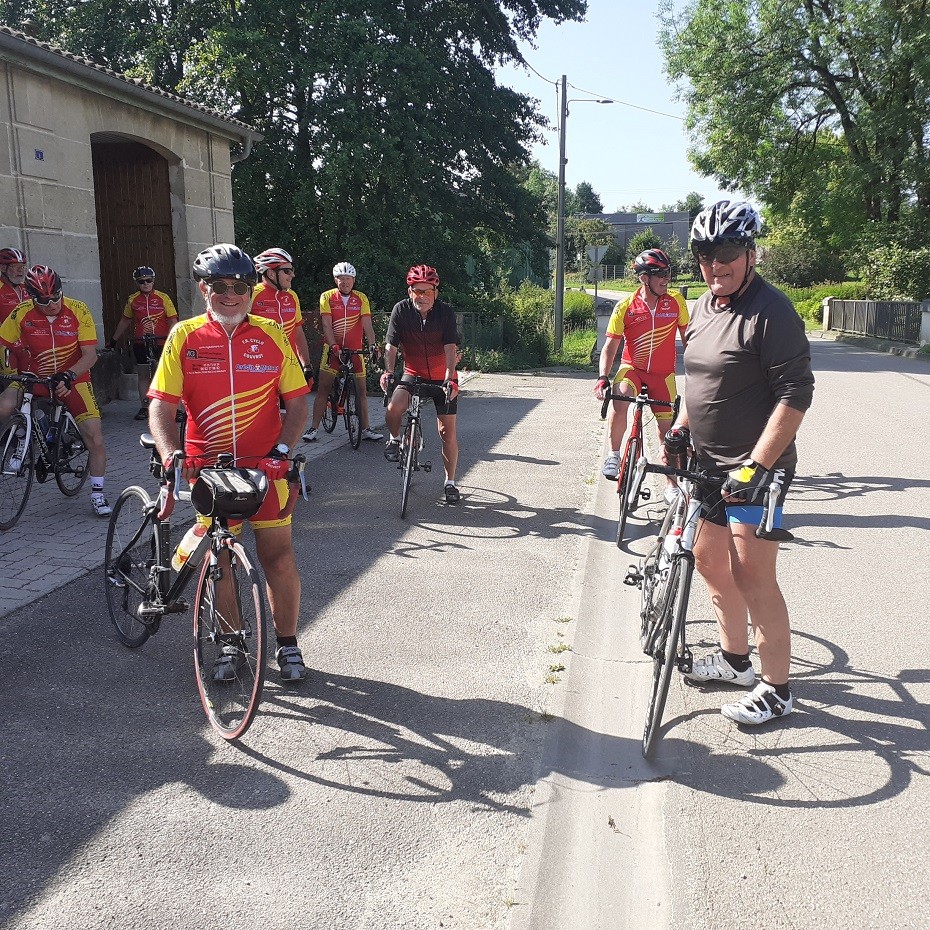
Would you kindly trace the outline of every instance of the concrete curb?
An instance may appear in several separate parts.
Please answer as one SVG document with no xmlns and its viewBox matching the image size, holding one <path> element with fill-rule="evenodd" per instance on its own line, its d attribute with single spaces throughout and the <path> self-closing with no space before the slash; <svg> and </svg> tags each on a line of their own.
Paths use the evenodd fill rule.
<svg viewBox="0 0 930 930">
<path fill-rule="evenodd" d="M 930 354 L 921 351 L 920 347 L 898 343 L 873 337 L 847 333 L 827 331 L 819 333 L 819 338 L 845 343 L 873 351 L 882 352 L 906 358 L 920 360 L 930 363 Z"/>
</svg>

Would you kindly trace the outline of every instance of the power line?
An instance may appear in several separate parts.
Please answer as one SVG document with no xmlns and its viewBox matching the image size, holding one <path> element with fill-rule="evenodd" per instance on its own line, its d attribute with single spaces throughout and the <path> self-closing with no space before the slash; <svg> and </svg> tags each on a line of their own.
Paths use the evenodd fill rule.
<svg viewBox="0 0 930 930">
<path fill-rule="evenodd" d="M 644 107 L 614 98 L 610 98 L 600 94 L 583 89 L 568 82 L 568 86 L 579 92 L 585 93 L 598 98 L 632 108 L 684 122 L 684 118 L 674 115 Z"/>
</svg>

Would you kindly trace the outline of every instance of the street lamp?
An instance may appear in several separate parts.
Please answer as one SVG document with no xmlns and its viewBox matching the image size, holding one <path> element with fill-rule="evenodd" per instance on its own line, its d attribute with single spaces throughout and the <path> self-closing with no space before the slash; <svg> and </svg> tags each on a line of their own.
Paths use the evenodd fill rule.
<svg viewBox="0 0 930 930">
<path fill-rule="evenodd" d="M 561 350 L 563 343 L 564 283 L 565 247 L 564 224 L 565 174 L 565 128 L 569 102 L 587 102 L 602 104 L 609 104 L 615 102 L 609 99 L 574 98 L 570 101 L 567 98 L 567 79 L 564 74 L 561 78 L 561 100 L 559 130 L 559 159 L 557 217 L 557 243 L 554 324 L 554 349 Z"/>
</svg>

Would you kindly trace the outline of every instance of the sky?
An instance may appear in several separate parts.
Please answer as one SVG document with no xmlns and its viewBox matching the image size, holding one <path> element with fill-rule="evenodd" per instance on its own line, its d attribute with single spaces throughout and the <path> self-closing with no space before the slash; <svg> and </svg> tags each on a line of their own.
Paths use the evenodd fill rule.
<svg viewBox="0 0 930 930">
<path fill-rule="evenodd" d="M 600 197 L 606 213 L 639 201 L 655 209 L 680 200 L 693 190 L 703 195 L 707 204 L 732 195 L 720 191 L 714 179 L 699 176 L 687 160 L 688 141 L 684 129 L 685 110 L 663 72 L 663 57 L 657 42 L 658 25 L 656 0 L 588 0 L 588 12 L 585 22 L 556 25 L 545 19 L 536 38 L 536 49 L 525 43 L 520 47 L 525 58 L 542 77 L 521 68 L 507 67 L 498 70 L 498 82 L 539 99 L 539 109 L 553 125 L 545 134 L 547 144 L 533 146 L 533 155 L 545 169 L 557 174 L 559 149 L 557 125 L 559 112 L 555 85 L 565 73 L 568 83 L 593 95 L 568 87 L 569 113 L 566 123 L 566 185 L 573 190 L 581 180 L 590 182 Z M 607 105 L 571 101 L 591 97 L 612 99 L 619 102 Z M 624 104 L 631 104 L 670 115 L 657 115 Z"/>
</svg>

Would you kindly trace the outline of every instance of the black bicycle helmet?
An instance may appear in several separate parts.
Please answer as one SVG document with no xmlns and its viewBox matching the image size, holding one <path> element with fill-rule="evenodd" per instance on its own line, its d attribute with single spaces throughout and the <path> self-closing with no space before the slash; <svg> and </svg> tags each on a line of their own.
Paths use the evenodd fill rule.
<svg viewBox="0 0 930 930">
<path fill-rule="evenodd" d="M 155 278 L 155 272 L 153 268 L 149 266 L 139 266 L 134 270 L 133 275 L 134 280 L 137 280 L 141 278 Z"/>
<path fill-rule="evenodd" d="M 633 259 L 632 264 L 633 270 L 638 274 L 654 271 L 663 271 L 671 268 L 671 263 L 667 254 L 662 249 L 649 249 L 642 252 Z"/>
<path fill-rule="evenodd" d="M 217 244 L 204 250 L 196 256 L 192 270 L 195 279 L 204 280 L 220 278 L 229 278 L 243 280 L 253 285 L 257 282 L 258 277 L 254 263 L 251 257 L 234 244 Z"/>
<path fill-rule="evenodd" d="M 758 213 L 749 203 L 736 201 L 722 200 L 704 209 L 696 216 L 691 229 L 691 241 L 692 247 L 703 244 L 710 245 L 729 242 L 753 246 L 755 237 L 761 229 L 761 219 Z"/>
</svg>

